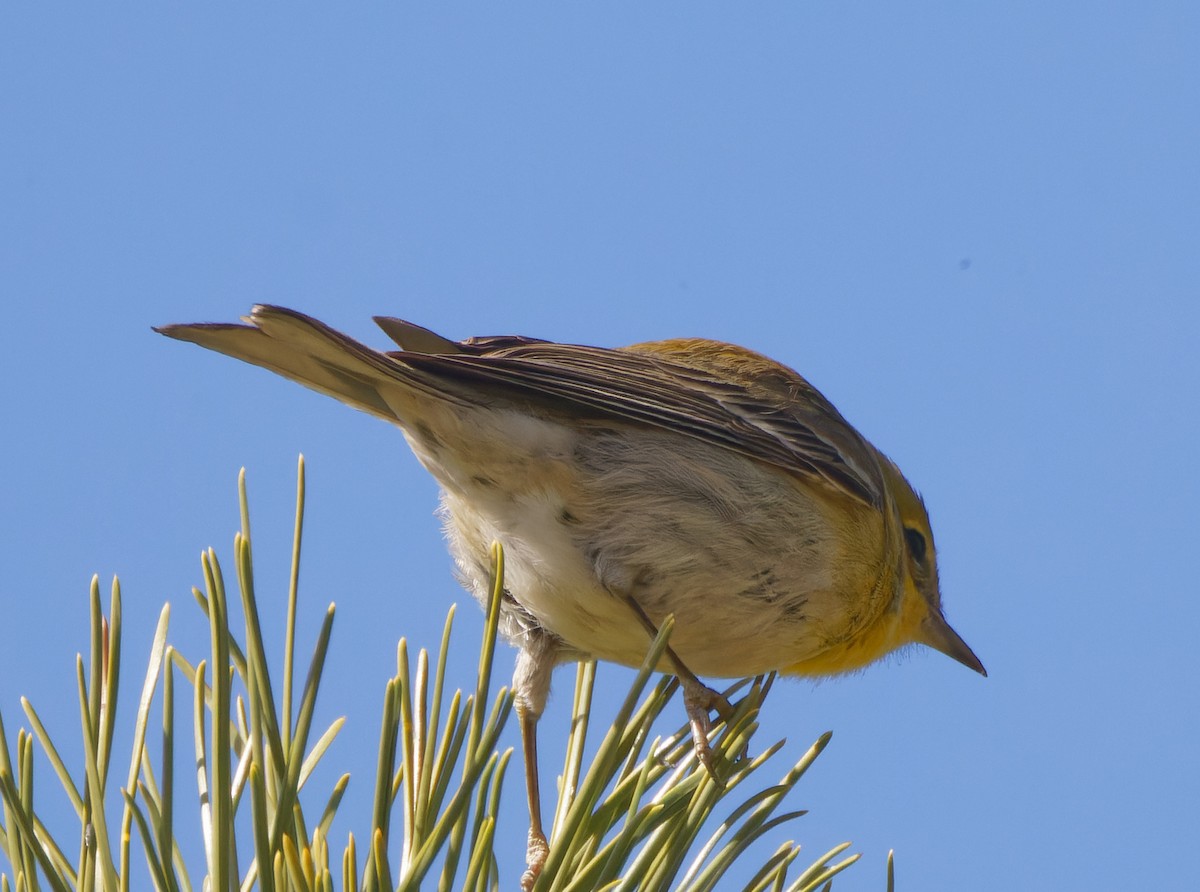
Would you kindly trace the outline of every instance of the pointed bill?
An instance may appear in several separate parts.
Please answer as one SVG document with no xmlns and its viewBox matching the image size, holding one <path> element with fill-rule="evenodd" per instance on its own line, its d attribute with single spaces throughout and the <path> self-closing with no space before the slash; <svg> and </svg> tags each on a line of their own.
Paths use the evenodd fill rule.
<svg viewBox="0 0 1200 892">
<path fill-rule="evenodd" d="M 963 639 L 953 629 L 939 613 L 931 613 L 922 624 L 920 642 L 946 655 L 986 677 L 987 673 L 982 663 Z"/>
</svg>

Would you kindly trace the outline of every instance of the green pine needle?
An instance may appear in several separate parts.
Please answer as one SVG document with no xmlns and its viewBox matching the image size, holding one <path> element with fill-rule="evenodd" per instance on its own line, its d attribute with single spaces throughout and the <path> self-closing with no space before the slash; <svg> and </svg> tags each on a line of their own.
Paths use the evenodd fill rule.
<svg viewBox="0 0 1200 892">
<path fill-rule="evenodd" d="M 37 710 L 21 700 L 31 730 L 19 729 L 13 750 L 0 714 L 0 845 L 11 873 L 0 871 L 0 890 L 127 890 L 144 876 L 160 892 L 332 890 L 494 890 L 515 885 L 524 853 L 494 849 L 498 827 L 528 822 L 522 806 L 503 809 L 502 793 L 513 751 L 499 746 L 514 704 L 510 690 L 492 687 L 505 559 L 498 545 L 493 550 L 494 580 L 473 692 L 447 691 L 454 609 L 450 609 L 436 655 L 398 643 L 396 673 L 385 685 L 371 814 L 351 817 L 338 812 L 351 775 L 342 772 L 330 790 L 310 790 L 318 764 L 338 757 L 336 741 L 346 719 L 315 729 L 315 709 L 333 630 L 334 608 L 329 606 L 298 689 L 296 631 L 305 488 L 301 457 L 282 658 L 276 667 L 266 649 L 254 580 L 249 506 L 244 470 L 238 480 L 242 528 L 234 538 L 233 561 L 241 608 L 240 628 L 234 628 L 222 566 L 211 548 L 201 555 L 202 590 L 192 590 L 209 630 L 209 652 L 191 661 L 169 644 L 170 605 L 161 611 L 138 698 L 124 787 L 110 781 L 120 683 L 122 624 L 120 588 L 114 579 L 108 614 L 101 607 L 98 579 L 90 585 L 90 654 L 76 662 L 84 763 L 81 773 L 69 770 Z M 596 716 L 592 697 L 598 670 L 594 662 L 580 663 L 546 865 L 535 886 L 539 892 L 591 892 L 598 889 L 697 892 L 727 888 L 735 868 L 746 890 L 820 890 L 858 859 L 843 843 L 796 872 L 800 845 L 766 842 L 806 812 L 781 808 L 831 737 L 826 733 L 776 780 L 762 777 L 785 743 L 757 744 L 758 716 L 774 680 L 771 676 L 738 683 L 724 693 L 735 708 L 728 722 L 717 722 L 709 736 L 719 781 L 697 764 L 687 726 L 677 727 L 679 683 L 655 672 L 674 625 L 666 620 L 615 716 Z M 176 676 L 191 687 L 192 729 L 195 794 L 177 785 Z M 44 794 L 64 797 L 78 824 L 74 832 L 48 829 L 36 807 Z M 180 808 L 199 811 L 204 860 L 190 863 L 196 841 L 176 837 Z M 340 852 L 330 842 L 336 819 L 365 830 L 365 846 L 350 832 Z M 35 742 L 58 785 L 34 787 Z M 134 845 L 145 865 L 131 880 Z M 894 889 L 894 866 L 889 853 L 886 888 Z M 152 728 L 156 702 L 162 723 Z"/>
</svg>

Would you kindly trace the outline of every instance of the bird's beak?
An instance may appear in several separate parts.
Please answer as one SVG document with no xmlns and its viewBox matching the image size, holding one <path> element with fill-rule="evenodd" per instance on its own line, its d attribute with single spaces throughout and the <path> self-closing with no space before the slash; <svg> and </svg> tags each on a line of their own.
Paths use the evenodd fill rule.
<svg viewBox="0 0 1200 892">
<path fill-rule="evenodd" d="M 971 649 L 938 612 L 932 611 L 922 624 L 920 642 L 946 655 L 986 677 L 987 673 L 982 663 Z"/>
</svg>

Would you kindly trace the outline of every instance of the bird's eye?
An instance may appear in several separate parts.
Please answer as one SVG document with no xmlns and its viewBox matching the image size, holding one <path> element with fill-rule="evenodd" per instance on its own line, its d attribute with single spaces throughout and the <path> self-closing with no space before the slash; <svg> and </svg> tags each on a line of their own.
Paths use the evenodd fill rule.
<svg viewBox="0 0 1200 892">
<path fill-rule="evenodd" d="M 905 538 L 908 550 L 913 558 L 917 563 L 923 563 L 926 557 L 927 545 L 925 536 L 919 531 L 910 527 L 905 527 L 904 532 Z"/>
</svg>

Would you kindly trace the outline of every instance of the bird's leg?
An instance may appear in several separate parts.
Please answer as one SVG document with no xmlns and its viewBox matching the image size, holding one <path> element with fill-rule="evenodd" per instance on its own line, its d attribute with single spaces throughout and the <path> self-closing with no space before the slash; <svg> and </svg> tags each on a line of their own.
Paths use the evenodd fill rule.
<svg viewBox="0 0 1200 892">
<path fill-rule="evenodd" d="M 549 854 L 549 846 L 542 822 L 536 734 L 538 722 L 544 710 L 548 696 L 552 672 L 562 655 L 559 640 L 541 628 L 526 628 L 513 677 L 513 688 L 522 739 L 530 822 L 526 855 L 527 868 L 521 878 L 521 889 L 529 892 L 540 874 Z"/>
<path fill-rule="evenodd" d="M 733 707 L 723 695 L 703 684 L 668 644 L 665 652 L 683 689 L 684 704 L 691 728 L 696 758 L 713 778 L 717 780 L 708 734 L 711 728 L 709 711 L 715 709 L 721 718 L 727 720 L 732 719 Z M 657 636 L 659 630 L 638 602 L 630 594 L 623 597 L 652 637 Z"/>
<path fill-rule="evenodd" d="M 533 715 L 529 709 L 517 707 L 522 740 L 530 821 L 526 857 L 527 868 L 520 881 L 522 891 L 530 892 L 548 857 L 549 847 L 542 824 L 539 783 L 537 747 L 536 739 L 538 716 Z"/>
</svg>

